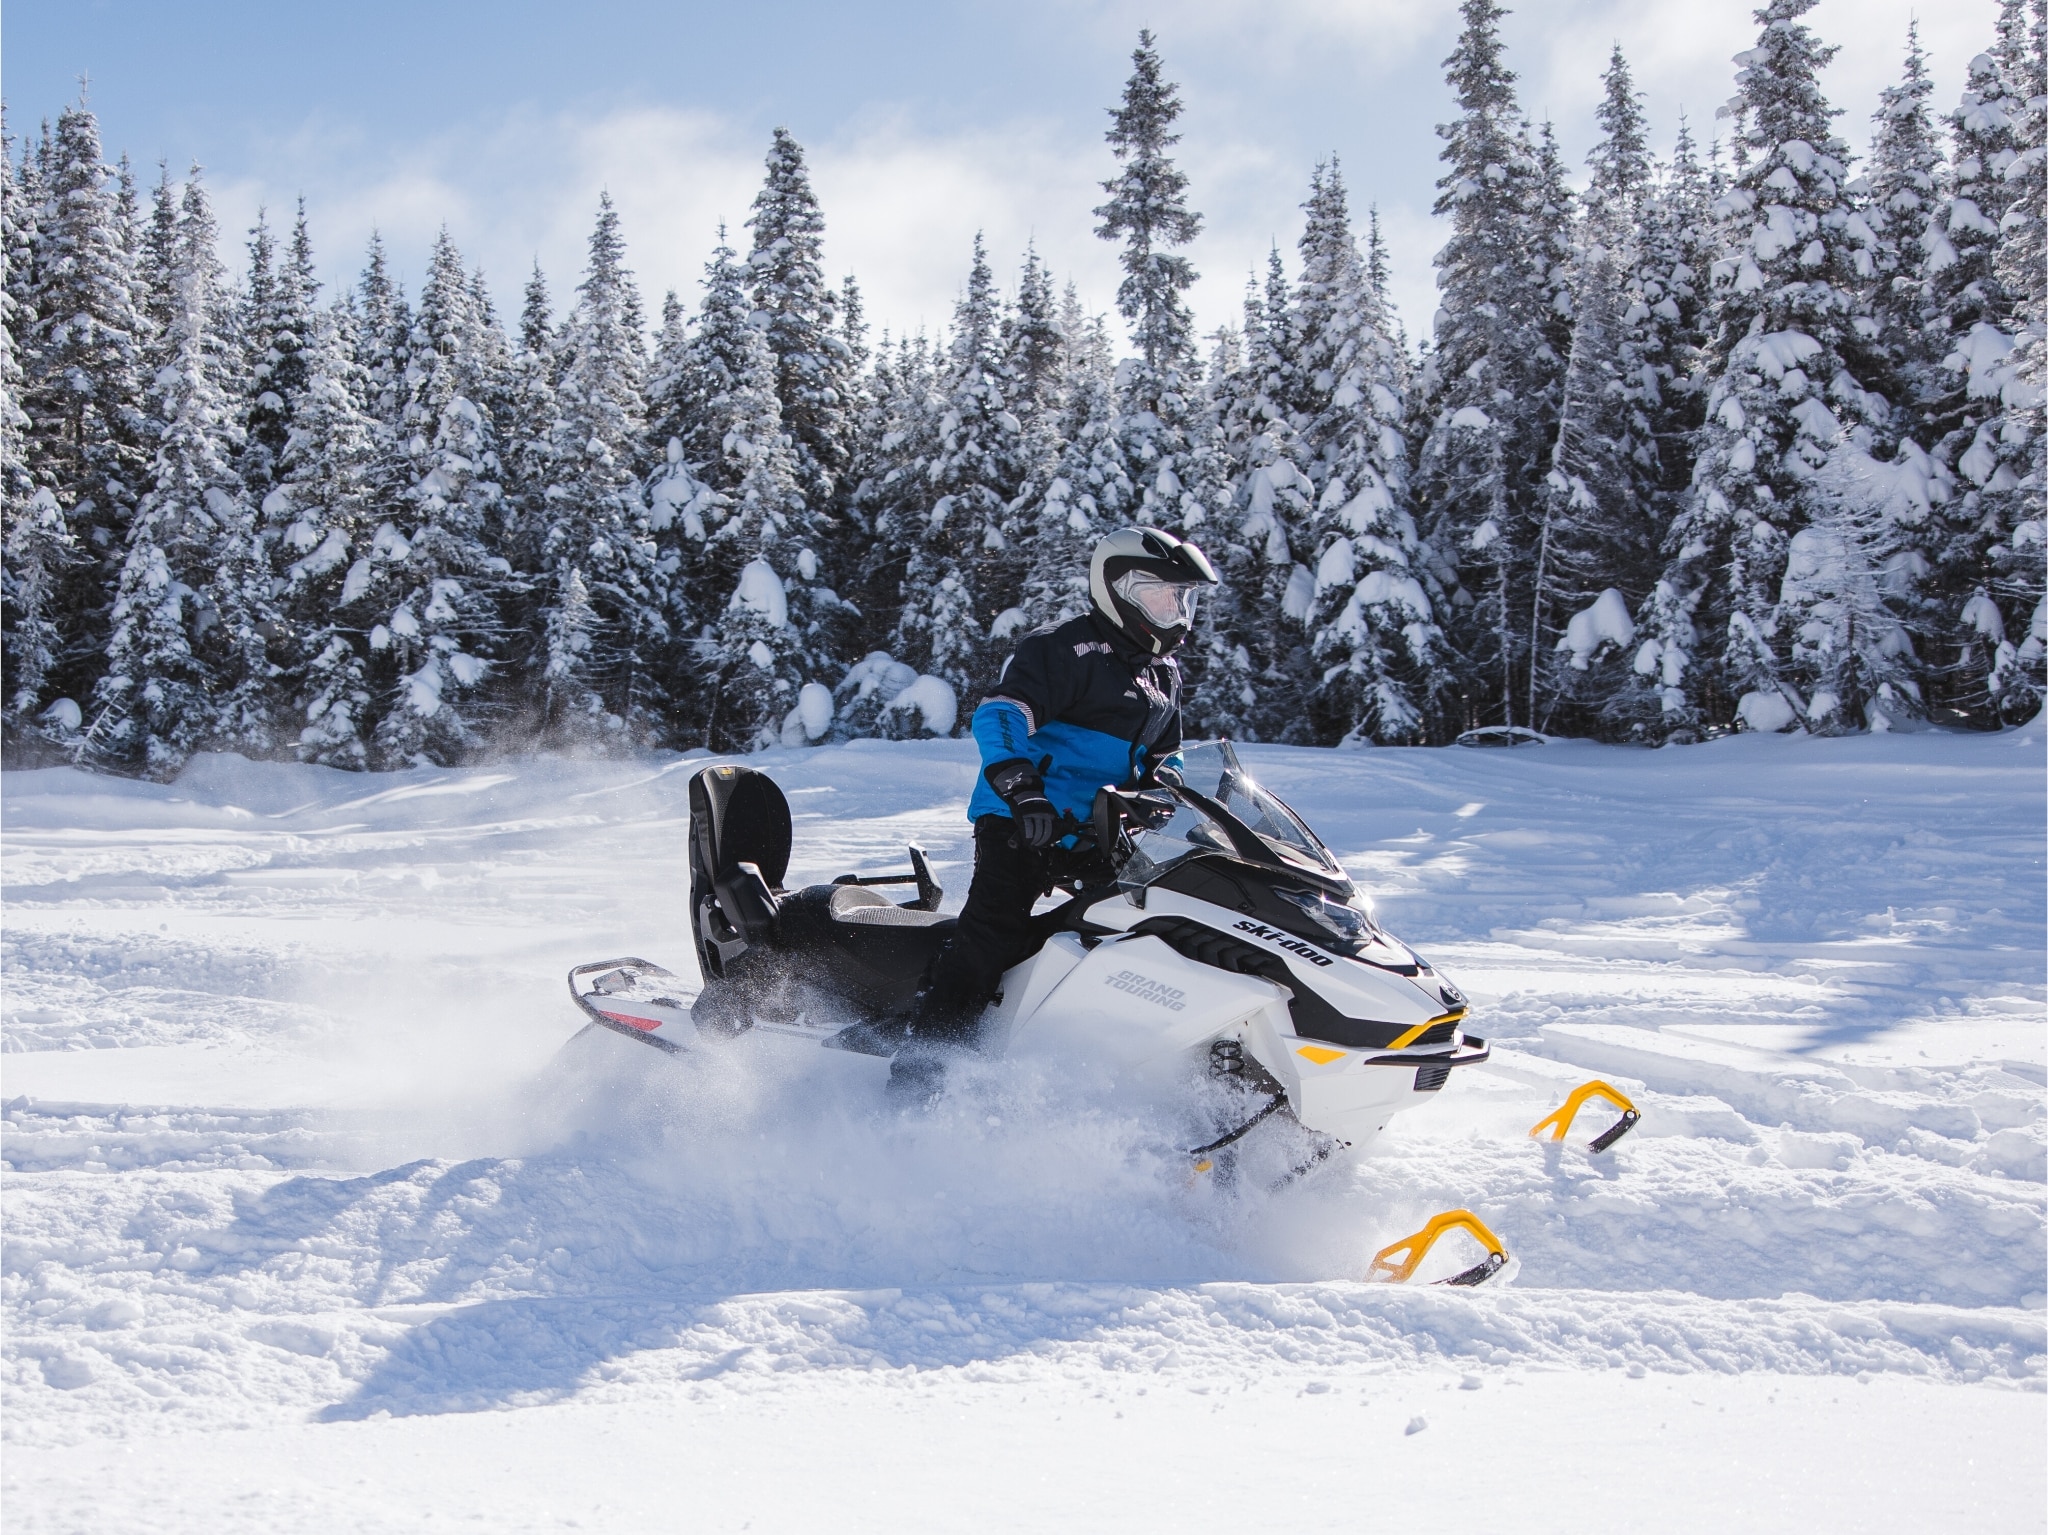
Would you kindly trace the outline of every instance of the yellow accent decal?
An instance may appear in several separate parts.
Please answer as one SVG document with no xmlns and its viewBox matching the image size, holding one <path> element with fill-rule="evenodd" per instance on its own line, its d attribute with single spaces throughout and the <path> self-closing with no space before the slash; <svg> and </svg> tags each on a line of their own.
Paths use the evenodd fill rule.
<svg viewBox="0 0 2048 1535">
<path fill-rule="evenodd" d="M 1399 1283 L 1407 1281 L 1439 1238 L 1452 1229 L 1466 1229 L 1493 1255 L 1505 1259 L 1505 1249 L 1499 1240 L 1479 1218 L 1468 1210 L 1459 1209 L 1442 1213 L 1432 1218 L 1423 1229 L 1384 1248 L 1373 1258 L 1368 1277 Z M 1407 1254 L 1400 1262 L 1391 1261 L 1393 1254 Z"/>
<path fill-rule="evenodd" d="M 1398 1050 L 1408 1047 L 1429 1029 L 1447 1022 L 1456 1022 L 1466 1016 L 1466 1009 L 1458 1008 L 1444 1014 L 1431 1018 L 1399 1035 L 1387 1048 Z"/>
<path fill-rule="evenodd" d="M 1193 1172 L 1197 1174 L 1206 1173 L 1212 1169 L 1213 1165 L 1211 1160 L 1204 1158 L 1194 1164 Z"/>
<path fill-rule="evenodd" d="M 1345 1051 L 1314 1046 L 1305 1046 L 1297 1049 L 1296 1054 L 1318 1065 L 1328 1064 L 1343 1058 Z"/>
<path fill-rule="evenodd" d="M 1563 1141 L 1577 1113 L 1590 1098 L 1598 1097 L 1621 1109 L 1626 1116 L 1637 1112 L 1631 1100 L 1604 1081 L 1592 1080 L 1573 1090 L 1559 1108 L 1539 1121 L 1529 1132 L 1530 1138 L 1539 1138 L 1548 1127 L 1553 1142 Z"/>
</svg>

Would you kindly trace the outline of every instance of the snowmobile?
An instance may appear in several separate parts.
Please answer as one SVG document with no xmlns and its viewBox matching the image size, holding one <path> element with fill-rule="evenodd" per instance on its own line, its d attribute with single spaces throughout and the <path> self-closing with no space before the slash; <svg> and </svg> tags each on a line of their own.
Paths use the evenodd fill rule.
<svg viewBox="0 0 2048 1535">
<path fill-rule="evenodd" d="M 1178 776 L 1143 791 L 1100 789 L 1086 824 L 1069 816 L 1053 889 L 1060 902 L 1033 918 L 1040 947 L 1007 973 L 981 1024 L 981 1047 L 989 1055 L 1050 1055 L 1114 1074 L 1219 1079 L 1243 1109 L 1224 1132 L 1187 1151 L 1198 1172 L 1269 1118 L 1292 1119 L 1308 1137 L 1308 1151 L 1292 1177 L 1341 1148 L 1369 1143 L 1396 1114 L 1440 1092 L 1453 1072 L 1488 1060 L 1487 1043 L 1462 1031 L 1468 1004 L 1455 985 L 1378 923 L 1362 893 L 1303 819 L 1248 774 L 1227 742 L 1187 747 Z M 922 849 L 911 846 L 909 873 L 858 875 L 787 891 L 793 829 L 786 797 L 766 773 L 723 763 L 699 771 L 690 782 L 689 923 L 704 986 L 692 999 L 686 981 L 654 963 L 631 957 L 577 966 L 569 976 L 571 994 L 591 1023 L 674 1055 L 764 1033 L 793 1036 L 835 1049 L 886 1056 L 898 1050 L 918 987 L 955 927 Z M 880 890 L 914 885 L 915 896 L 899 904 Z"/>
</svg>

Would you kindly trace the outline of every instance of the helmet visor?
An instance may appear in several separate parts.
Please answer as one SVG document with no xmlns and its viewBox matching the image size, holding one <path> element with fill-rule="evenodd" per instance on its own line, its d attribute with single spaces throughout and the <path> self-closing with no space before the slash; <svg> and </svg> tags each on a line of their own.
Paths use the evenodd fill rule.
<svg viewBox="0 0 2048 1535">
<path fill-rule="evenodd" d="M 1170 581 L 1144 571 L 1130 571 L 1114 584 L 1113 590 L 1141 613 L 1152 624 L 1160 629 L 1191 628 L 1195 618 L 1197 585 Z"/>
</svg>

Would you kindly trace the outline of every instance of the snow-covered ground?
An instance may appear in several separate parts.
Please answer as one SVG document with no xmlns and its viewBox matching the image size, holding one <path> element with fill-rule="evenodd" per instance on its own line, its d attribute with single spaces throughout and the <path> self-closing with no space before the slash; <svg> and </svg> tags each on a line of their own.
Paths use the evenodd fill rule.
<svg viewBox="0 0 2048 1535">
<path fill-rule="evenodd" d="M 1462 984 L 1497 1055 L 1355 1154 L 1274 1199 L 1238 1202 L 1186 1183 L 1161 1126 L 1074 1083 L 990 1065 L 926 1120 L 884 1113 L 881 1062 L 766 1039 L 679 1067 L 614 1036 L 581 1038 L 561 978 L 570 963 L 631 952 L 681 967 L 686 761 L 540 762 L 374 777 L 204 758 L 168 789 L 55 770 L 4 775 L 5 1497 L 9 1532 L 191 1530 L 1337 1530 L 1458 1521 L 1523 1530 L 2041 1530 L 2048 1515 L 2044 1209 L 2044 750 L 2040 726 L 1996 737 L 1756 738 L 1648 753 L 1565 743 L 1518 751 L 1247 751 L 1252 768 L 1321 829 L 1399 932 Z M 795 881 L 899 863 L 905 839 L 924 841 L 956 898 L 965 888 L 967 744 L 863 745 L 766 757 L 798 815 Z M 1362 1283 L 1371 1253 L 1439 1208 L 1478 1210 L 1520 1262 L 1512 1284 L 1475 1292 Z M 1636 1097 L 1645 1120 L 1606 1157 L 1525 1137 L 1570 1086 L 1597 1074 Z"/>
</svg>

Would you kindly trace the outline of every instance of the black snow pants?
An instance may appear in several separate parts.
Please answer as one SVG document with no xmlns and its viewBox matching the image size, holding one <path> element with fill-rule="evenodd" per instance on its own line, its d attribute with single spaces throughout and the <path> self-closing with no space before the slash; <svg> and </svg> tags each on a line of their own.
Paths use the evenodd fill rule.
<svg viewBox="0 0 2048 1535">
<path fill-rule="evenodd" d="M 915 1040 L 972 1045 L 978 1016 L 993 997 L 1004 972 L 1028 957 L 1038 946 L 1030 932 L 1030 911 L 1048 884 L 1049 851 L 1027 848 L 1016 837 L 1016 823 L 1008 816 L 988 814 L 975 821 L 975 869 L 955 934 L 936 962 L 929 982 L 914 1008 L 909 1032 Z"/>
</svg>

